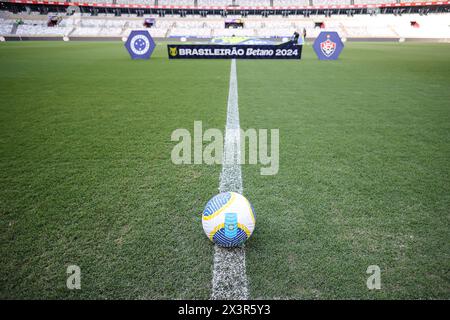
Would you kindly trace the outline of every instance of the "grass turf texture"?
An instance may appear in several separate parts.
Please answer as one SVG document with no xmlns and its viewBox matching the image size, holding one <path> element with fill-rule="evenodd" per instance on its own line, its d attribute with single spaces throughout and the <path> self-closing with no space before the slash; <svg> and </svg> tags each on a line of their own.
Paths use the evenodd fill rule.
<svg viewBox="0 0 450 320">
<path fill-rule="evenodd" d="M 178 127 L 192 129 L 194 120 L 202 120 L 205 128 L 224 128 L 230 64 L 227 60 L 167 61 L 166 45 L 159 45 L 150 61 L 131 61 L 121 43 L 24 42 L 0 44 L 0 255 L 0 298 L 209 298 L 212 272 L 213 248 L 201 229 L 200 213 L 208 199 L 217 192 L 221 167 L 204 165 L 176 166 L 170 162 L 171 132 Z M 243 166 L 244 192 L 257 211 L 257 228 L 246 248 L 251 298 L 450 298 L 450 247 L 449 243 L 450 171 L 448 164 L 450 156 L 450 46 L 445 44 L 415 44 L 347 43 L 340 60 L 333 62 L 318 62 L 310 46 L 305 48 L 303 61 L 237 61 L 241 127 L 246 128 L 280 128 L 280 170 L 277 176 L 259 176 L 259 166 Z M 80 265 L 82 274 L 82 290 L 66 290 L 66 267 L 70 264 Z M 366 268 L 373 263 L 381 267 L 382 291 L 368 291 Z"/>
</svg>

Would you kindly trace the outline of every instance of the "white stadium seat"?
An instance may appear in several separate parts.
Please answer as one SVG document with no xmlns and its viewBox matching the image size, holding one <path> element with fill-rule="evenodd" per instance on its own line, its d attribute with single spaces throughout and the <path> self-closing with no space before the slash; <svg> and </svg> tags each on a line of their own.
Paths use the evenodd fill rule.
<svg viewBox="0 0 450 320">
<path fill-rule="evenodd" d="M 270 0 L 236 0 L 235 4 L 241 6 L 270 6 Z"/>
<path fill-rule="evenodd" d="M 198 6 L 227 6 L 232 4 L 232 0 L 198 0 Z"/>
<path fill-rule="evenodd" d="M 276 6 L 308 6 L 309 4 L 309 0 L 273 0 L 273 5 Z"/>
<path fill-rule="evenodd" d="M 190 6 L 194 6 L 194 0 L 158 0 L 158 5 L 173 5 Z"/>
</svg>

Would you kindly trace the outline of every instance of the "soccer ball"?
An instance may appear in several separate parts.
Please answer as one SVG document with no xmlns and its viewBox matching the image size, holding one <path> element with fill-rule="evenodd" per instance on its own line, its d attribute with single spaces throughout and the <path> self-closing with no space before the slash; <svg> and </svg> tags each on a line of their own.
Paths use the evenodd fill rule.
<svg viewBox="0 0 450 320">
<path fill-rule="evenodd" d="M 202 219 L 203 228 L 205 233 L 211 241 L 220 246 L 227 247 L 233 247 L 242 245 L 252 234 L 255 227 L 256 217 L 252 206 L 248 200 L 239 193 L 231 192 L 225 192 L 217 195 L 209 200 L 203 212 Z"/>
</svg>

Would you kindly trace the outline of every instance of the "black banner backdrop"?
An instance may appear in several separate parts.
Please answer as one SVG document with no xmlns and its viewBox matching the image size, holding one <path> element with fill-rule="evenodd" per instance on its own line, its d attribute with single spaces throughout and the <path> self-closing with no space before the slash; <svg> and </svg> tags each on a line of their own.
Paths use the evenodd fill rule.
<svg viewBox="0 0 450 320">
<path fill-rule="evenodd" d="M 40 315 L 49 319 L 61 319 L 61 313 L 68 319 L 78 319 L 94 314 L 97 308 L 100 315 L 114 316 L 124 318 L 135 315 L 140 316 L 144 313 L 151 317 L 162 315 L 169 319 L 269 319 L 292 318 L 292 315 L 297 315 L 297 318 L 309 318 L 305 315 L 313 314 L 315 318 L 329 318 L 344 317 L 350 319 L 374 319 L 391 311 L 389 307 L 399 307 L 399 311 L 406 317 L 419 314 L 423 318 L 433 312 L 439 312 L 441 306 L 443 311 L 449 300 L 413 300 L 407 301 L 395 300 L 391 301 L 385 300 L 347 300 L 343 301 L 335 300 L 317 300 L 313 301 L 303 300 L 253 300 L 243 301 L 229 300 L 225 301 L 215 300 L 131 300 L 124 301 L 116 300 L 28 300 L 1 300 L 0 304 L 3 312 L 8 311 L 17 315 L 23 314 L 24 317 L 29 315 L 29 310 L 33 310 L 34 315 Z M 380 297 L 374 294 L 374 298 Z"/>
<path fill-rule="evenodd" d="M 227 45 L 205 44 L 184 44 L 180 45 L 176 44 L 167 44 L 169 59 L 301 59 L 302 45 L 296 45 L 292 42 L 287 42 L 279 45 Z"/>
</svg>

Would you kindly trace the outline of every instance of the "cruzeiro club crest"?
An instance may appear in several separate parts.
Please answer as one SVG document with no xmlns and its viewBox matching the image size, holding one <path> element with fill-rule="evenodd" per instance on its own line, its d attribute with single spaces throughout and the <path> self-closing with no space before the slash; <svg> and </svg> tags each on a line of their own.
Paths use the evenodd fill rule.
<svg viewBox="0 0 450 320">
<path fill-rule="evenodd" d="M 169 52 L 170 56 L 176 56 L 178 54 L 177 49 L 176 47 L 169 47 Z"/>
<path fill-rule="evenodd" d="M 330 57 L 335 52 L 336 48 L 336 43 L 330 40 L 330 35 L 327 35 L 327 39 L 319 44 L 322 52 L 326 57 Z"/>
<path fill-rule="evenodd" d="M 344 47 L 344 45 L 338 33 L 334 31 L 322 31 L 318 36 L 314 42 L 313 47 L 316 54 L 319 60 L 336 60 L 340 55 Z"/>
<path fill-rule="evenodd" d="M 137 55 L 143 55 L 147 53 L 150 48 L 150 43 L 149 39 L 145 36 L 141 34 L 138 34 L 131 38 L 130 44 L 131 46 L 131 50 Z"/>
<path fill-rule="evenodd" d="M 152 38 L 150 34 L 147 30 L 132 30 L 126 41 L 125 46 L 129 53 L 132 59 L 149 59 L 156 45 Z"/>
</svg>

